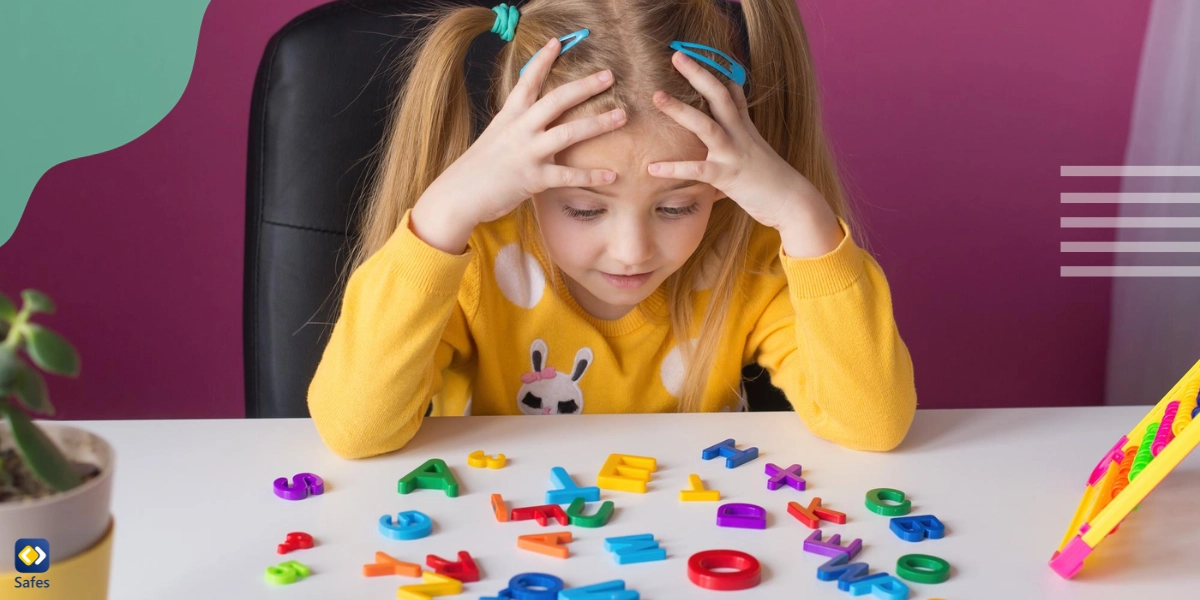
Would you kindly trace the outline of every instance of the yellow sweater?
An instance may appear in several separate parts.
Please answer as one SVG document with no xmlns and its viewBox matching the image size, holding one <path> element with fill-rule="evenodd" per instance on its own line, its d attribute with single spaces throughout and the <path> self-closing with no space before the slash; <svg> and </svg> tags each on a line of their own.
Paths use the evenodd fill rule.
<svg viewBox="0 0 1200 600">
<path fill-rule="evenodd" d="M 514 215 L 475 228 L 464 255 L 451 255 L 427 245 L 410 230 L 408 213 L 384 247 L 360 266 L 348 280 L 340 315 L 308 391 L 308 406 L 318 432 L 335 453 L 352 459 L 399 450 L 415 435 L 431 402 L 433 415 L 486 415 L 674 412 L 683 376 L 681 356 L 670 330 L 665 289 L 660 288 L 628 314 L 616 320 L 594 319 L 573 300 L 563 283 L 552 283 L 547 260 L 520 230 Z M 817 258 L 787 257 L 775 230 L 759 226 L 749 245 L 749 262 L 730 310 L 722 349 L 713 366 L 702 404 L 703 411 L 737 410 L 742 367 L 755 362 L 764 367 L 812 432 L 841 445 L 862 450 L 892 450 L 909 430 L 916 404 L 912 362 L 895 324 L 889 288 L 879 264 L 853 242 L 848 225 L 839 219 L 846 237 L 834 251 Z M 695 292 L 696 302 L 705 302 L 708 291 Z"/>
</svg>

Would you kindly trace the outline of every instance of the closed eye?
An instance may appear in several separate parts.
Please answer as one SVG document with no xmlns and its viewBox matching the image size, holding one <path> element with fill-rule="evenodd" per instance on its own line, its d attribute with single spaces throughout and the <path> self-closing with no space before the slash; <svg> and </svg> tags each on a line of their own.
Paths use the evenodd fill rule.
<svg viewBox="0 0 1200 600">
<path fill-rule="evenodd" d="M 661 207 L 658 209 L 662 215 L 670 219 L 681 219 L 696 213 L 700 210 L 700 206 L 698 202 L 687 206 L 681 207 Z M 588 221 L 593 220 L 604 213 L 604 209 L 591 209 L 583 210 L 563 205 L 562 210 L 568 217 L 582 221 Z"/>
<path fill-rule="evenodd" d="M 694 214 L 700 210 L 700 206 L 699 203 L 694 203 L 684 207 L 663 207 L 660 209 L 665 214 L 672 218 L 679 219 Z"/>
<path fill-rule="evenodd" d="M 583 221 L 588 221 L 595 218 L 604 212 L 602 209 L 580 210 L 564 205 L 562 208 L 564 212 L 569 217 Z"/>
</svg>

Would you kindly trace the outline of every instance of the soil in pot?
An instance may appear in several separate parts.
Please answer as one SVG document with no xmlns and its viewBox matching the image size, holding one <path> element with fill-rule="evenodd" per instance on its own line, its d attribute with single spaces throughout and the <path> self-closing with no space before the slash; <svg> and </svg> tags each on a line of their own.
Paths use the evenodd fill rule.
<svg viewBox="0 0 1200 600">
<path fill-rule="evenodd" d="M 18 503 L 35 501 L 58 493 L 54 489 L 37 478 L 26 466 L 15 448 L 0 449 L 0 503 Z M 73 467 L 84 483 L 100 475 L 100 468 L 90 463 L 71 461 Z"/>
</svg>

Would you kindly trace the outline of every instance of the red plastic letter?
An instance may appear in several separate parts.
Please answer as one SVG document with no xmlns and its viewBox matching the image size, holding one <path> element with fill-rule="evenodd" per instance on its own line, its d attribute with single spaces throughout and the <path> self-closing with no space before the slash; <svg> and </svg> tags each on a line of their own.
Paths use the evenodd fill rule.
<svg viewBox="0 0 1200 600">
<path fill-rule="evenodd" d="M 749 554 L 734 550 L 721 549 L 704 551 L 692 555 L 688 562 L 688 577 L 696 585 L 707 589 L 727 591 L 748 589 L 757 586 L 761 579 L 761 567 L 759 561 Z M 734 571 L 717 571 L 713 569 L 734 569 Z"/>
<path fill-rule="evenodd" d="M 311 535 L 303 532 L 292 532 L 287 534 L 285 542 L 277 546 L 277 554 L 285 554 L 298 549 L 309 549 L 313 547 L 313 539 Z"/>
<path fill-rule="evenodd" d="M 569 520 L 567 515 L 559 505 L 542 505 L 530 507 L 514 508 L 511 513 L 511 520 L 516 521 L 533 519 L 537 521 L 539 525 L 544 527 L 548 525 L 548 520 L 552 517 L 556 519 L 560 525 L 567 525 Z"/>
<path fill-rule="evenodd" d="M 468 552 L 460 550 L 457 554 L 458 561 L 448 561 L 432 554 L 428 555 L 426 561 L 428 566 L 434 569 L 436 573 L 457 579 L 463 583 L 480 581 L 479 572 L 477 566 Z"/>
</svg>

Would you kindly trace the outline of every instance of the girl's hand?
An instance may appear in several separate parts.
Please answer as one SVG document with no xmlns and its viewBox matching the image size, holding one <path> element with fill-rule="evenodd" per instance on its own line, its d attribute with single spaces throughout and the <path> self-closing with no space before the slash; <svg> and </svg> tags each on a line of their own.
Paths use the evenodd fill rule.
<svg viewBox="0 0 1200 600">
<path fill-rule="evenodd" d="M 735 83 L 724 84 L 705 68 L 678 50 L 672 57 L 675 66 L 706 99 L 716 120 L 660 91 L 655 94 L 654 103 L 662 111 L 702 140 L 709 150 L 705 161 L 652 163 L 649 167 L 650 174 L 658 177 L 696 180 L 710 184 L 738 204 L 757 222 L 781 231 L 796 223 L 830 223 L 841 234 L 835 217 L 819 190 L 774 151 L 757 130 L 750 118 L 743 89 Z"/>
<path fill-rule="evenodd" d="M 556 165 L 551 161 L 555 154 L 580 141 L 617 129 L 626 123 L 624 111 L 612 111 L 595 117 L 579 119 L 546 130 L 547 126 L 573 106 L 607 89 L 613 82 L 602 79 L 607 70 L 560 86 L 538 99 L 545 77 L 559 54 L 560 40 L 552 39 L 533 59 L 506 100 L 504 105 L 478 139 L 431 184 L 421 200 L 435 196 L 441 200 L 437 210 L 457 215 L 464 223 L 468 232 L 477 224 L 496 220 L 506 215 L 531 196 L 552 187 L 607 185 L 615 179 L 615 172 L 603 169 L 579 169 Z"/>
</svg>

